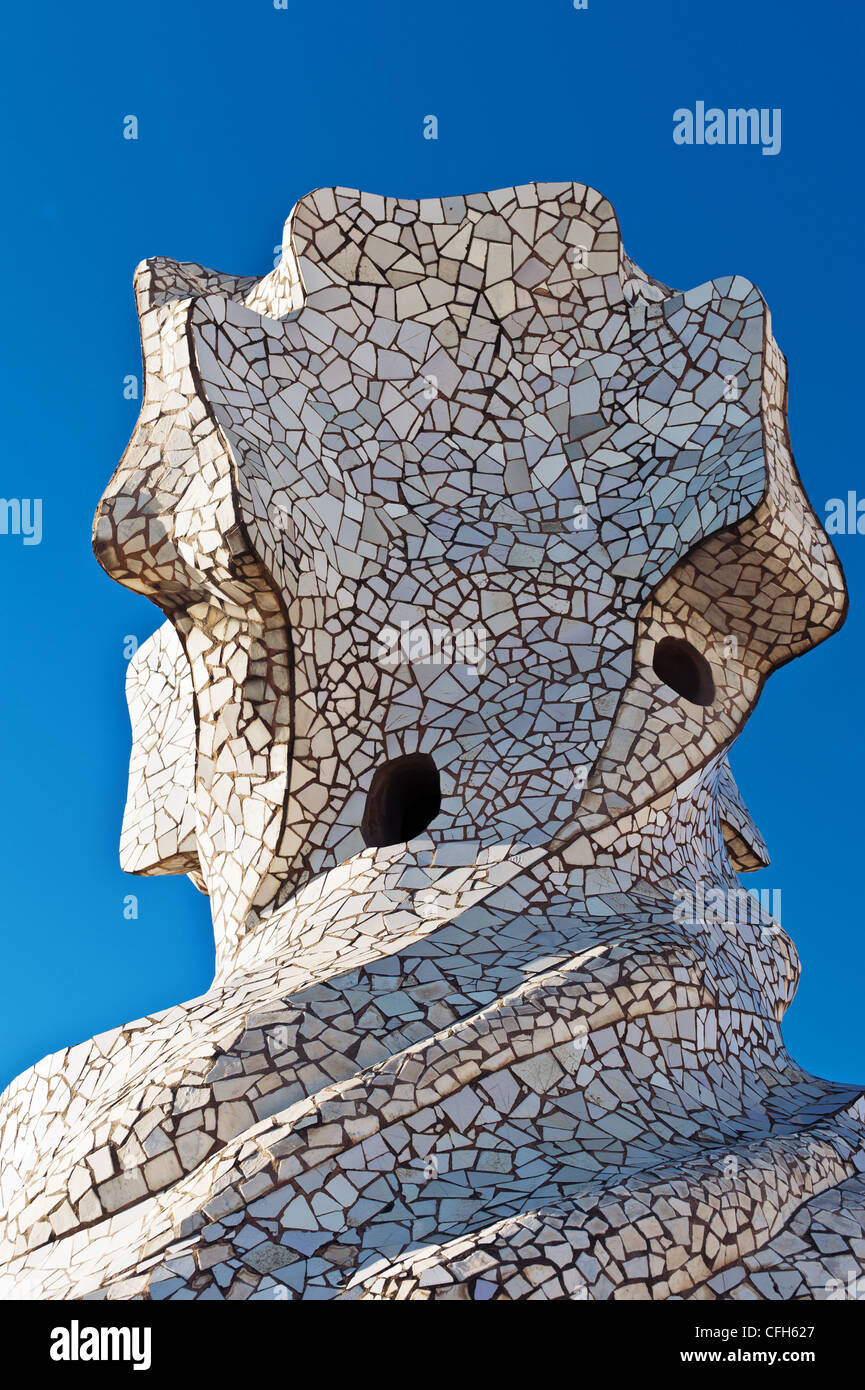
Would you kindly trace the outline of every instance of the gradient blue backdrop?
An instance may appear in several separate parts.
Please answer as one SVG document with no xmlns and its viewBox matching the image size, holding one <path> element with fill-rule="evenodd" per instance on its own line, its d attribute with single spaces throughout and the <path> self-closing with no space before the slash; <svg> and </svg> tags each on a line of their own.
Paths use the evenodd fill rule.
<svg viewBox="0 0 865 1390">
<path fill-rule="evenodd" d="M 848 1 L 736 0 L 713 6 L 663 0 L 593 0 L 579 13 L 569 0 L 438 0 L 433 4 L 290 1 L 286 12 L 266 0 L 75 4 L 51 0 L 6 15 L 1 103 L 7 201 L 2 224 L 2 496 L 44 498 L 44 541 L 37 547 L 0 535 L 2 618 L 0 868 L 0 1084 L 49 1051 L 205 991 L 211 979 L 212 949 L 207 903 L 186 879 L 134 879 L 121 874 L 116 856 L 130 740 L 123 693 L 125 635 L 147 636 L 161 620 L 155 608 L 108 581 L 89 553 L 91 514 L 135 423 L 137 404 L 123 399 L 123 376 L 141 371 L 130 276 L 138 260 L 158 253 L 241 274 L 268 272 L 290 206 L 311 187 L 336 183 L 408 197 L 489 189 L 536 179 L 575 179 L 599 187 L 615 204 L 630 254 L 654 276 L 682 288 L 734 271 L 755 280 L 772 308 L 776 336 L 789 361 L 791 434 L 801 475 L 821 518 L 828 498 L 861 488 L 859 286 L 862 210 L 860 18 Z M 851 591 L 851 614 L 841 634 L 773 677 L 732 758 L 735 774 L 773 853 L 772 868 L 744 882 L 782 889 L 782 917 L 803 958 L 802 984 L 785 1026 L 792 1053 L 811 1070 L 841 1080 L 865 1080 L 865 1043 L 859 1011 L 865 956 L 859 921 L 863 741 L 859 724 L 865 577 L 865 535 L 838 540 Z M 672 144 L 673 110 L 702 98 L 708 105 L 782 108 L 782 152 L 772 159 L 755 148 L 682 148 Z M 439 140 L 422 139 L 424 115 L 438 115 Z M 138 116 L 139 140 L 122 139 L 123 116 Z M 138 895 L 139 919 L 124 920 L 123 899 Z"/>
</svg>

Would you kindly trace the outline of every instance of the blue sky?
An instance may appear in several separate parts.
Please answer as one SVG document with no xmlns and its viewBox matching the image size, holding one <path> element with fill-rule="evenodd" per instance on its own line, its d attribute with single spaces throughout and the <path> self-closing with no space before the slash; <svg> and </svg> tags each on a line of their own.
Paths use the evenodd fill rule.
<svg viewBox="0 0 865 1390">
<path fill-rule="evenodd" d="M 436 0 L 435 5 L 292 1 L 284 12 L 268 0 L 72 5 L 46 0 L 7 12 L 2 28 L 7 71 L 0 98 L 4 151 L 2 394 L 4 433 L 0 494 L 43 501 L 42 544 L 0 534 L 0 585 L 5 668 L 0 690 L 2 933 L 0 937 L 0 1084 L 49 1051 L 202 992 L 211 982 L 212 948 L 207 901 L 183 878 L 134 879 L 121 873 L 116 859 L 130 739 L 123 692 L 125 636 L 146 637 L 161 620 L 154 607 L 108 581 L 89 552 L 92 512 L 134 425 L 137 403 L 123 399 L 123 377 L 141 370 L 130 276 L 140 258 L 161 254 L 244 275 L 268 272 L 290 206 L 311 187 L 338 183 L 406 197 L 488 189 L 536 179 L 574 179 L 598 187 L 616 206 L 628 251 L 649 273 L 681 289 L 736 271 L 761 287 L 790 368 L 790 421 L 797 466 L 820 517 L 829 499 L 865 489 L 857 409 L 863 366 L 857 319 L 862 216 L 860 14 L 850 3 L 732 0 L 720 7 L 665 0 L 593 0 L 580 12 L 570 0 Z M 772 867 L 744 882 L 782 890 L 782 918 L 803 959 L 802 984 L 784 1026 L 791 1052 L 812 1071 L 844 1081 L 865 1079 L 865 1041 L 858 1008 L 865 968 L 860 891 L 861 796 L 865 751 L 859 720 L 865 604 L 865 535 L 835 537 L 851 592 L 851 613 L 840 636 L 773 676 L 732 757 L 735 776 L 773 852 Z M 674 110 L 709 106 L 781 109 L 782 149 L 673 144 Z M 138 140 L 123 139 L 124 116 L 138 116 Z M 423 139 L 423 118 L 437 115 L 439 139 Z M 126 894 L 138 895 L 138 920 L 123 918 Z"/>
</svg>

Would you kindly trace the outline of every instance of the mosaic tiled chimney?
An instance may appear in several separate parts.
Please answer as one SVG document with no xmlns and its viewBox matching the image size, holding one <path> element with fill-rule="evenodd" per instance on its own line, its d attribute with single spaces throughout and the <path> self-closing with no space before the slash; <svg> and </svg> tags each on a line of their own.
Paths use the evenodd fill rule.
<svg viewBox="0 0 865 1390">
<path fill-rule="evenodd" d="M 785 368 L 759 291 L 735 275 L 679 293 L 645 275 L 625 254 L 611 204 L 581 184 L 549 183 L 421 202 L 326 188 L 301 199 L 288 221 L 281 264 L 261 280 L 156 258 L 135 274 L 147 384 L 140 420 L 98 509 L 93 546 L 110 576 L 154 601 L 168 619 L 132 660 L 127 686 L 134 740 L 120 858 L 131 873 L 188 873 L 212 901 L 217 975 L 206 995 L 48 1057 L 13 1083 L 0 1100 L 3 1296 L 145 1298 L 823 1298 L 865 1263 L 862 1093 L 808 1076 L 786 1054 L 779 1027 L 799 973 L 791 941 L 736 877 L 769 861 L 730 772 L 726 755 L 771 672 L 832 634 L 846 612 L 843 574 L 801 487 L 787 440 Z"/>
</svg>

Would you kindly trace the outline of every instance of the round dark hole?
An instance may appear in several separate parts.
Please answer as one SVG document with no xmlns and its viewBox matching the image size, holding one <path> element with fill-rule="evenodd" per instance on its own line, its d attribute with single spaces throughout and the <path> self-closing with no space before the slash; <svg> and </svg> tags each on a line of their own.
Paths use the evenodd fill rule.
<svg viewBox="0 0 865 1390">
<path fill-rule="evenodd" d="M 367 847 L 383 847 L 406 842 L 423 832 L 440 812 L 441 804 L 440 775 L 430 755 L 417 753 L 394 759 L 380 766 L 374 774 L 368 795 L 361 825 L 361 833 Z"/>
<path fill-rule="evenodd" d="M 685 639 L 668 637 L 660 640 L 655 647 L 653 659 L 653 668 L 659 679 L 688 701 L 697 705 L 706 706 L 712 703 L 715 695 L 715 686 L 709 662 Z"/>
</svg>

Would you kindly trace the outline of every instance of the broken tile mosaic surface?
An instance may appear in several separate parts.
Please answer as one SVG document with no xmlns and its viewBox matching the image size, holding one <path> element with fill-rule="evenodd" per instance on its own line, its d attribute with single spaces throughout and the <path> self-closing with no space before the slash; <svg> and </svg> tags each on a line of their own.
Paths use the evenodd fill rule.
<svg viewBox="0 0 865 1390">
<path fill-rule="evenodd" d="M 188 873 L 212 901 L 217 971 L 206 995 L 43 1059 L 0 1097 L 0 1296 L 54 1298 L 824 1298 L 863 1268 L 863 1102 L 860 1090 L 810 1077 L 787 1055 L 779 1027 L 799 973 L 786 933 L 742 888 L 736 874 L 765 865 L 769 856 L 734 783 L 726 755 L 769 674 L 837 629 L 847 605 L 842 574 L 793 465 L 786 420 L 786 371 L 759 291 L 738 275 L 678 293 L 630 262 L 610 203 L 589 187 L 560 182 L 419 202 L 332 188 L 308 194 L 290 214 L 279 267 L 257 280 L 156 258 L 135 274 L 147 382 L 139 423 L 97 511 L 93 547 L 111 576 L 157 603 L 169 621 L 135 654 L 126 684 L 134 737 L 120 859 L 132 873 Z"/>
</svg>

